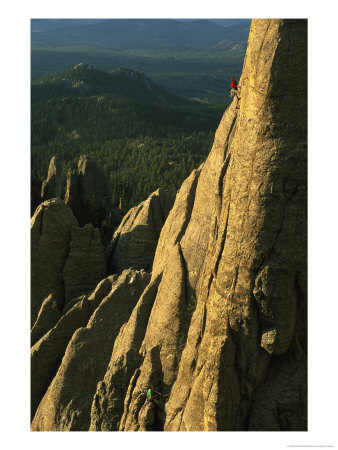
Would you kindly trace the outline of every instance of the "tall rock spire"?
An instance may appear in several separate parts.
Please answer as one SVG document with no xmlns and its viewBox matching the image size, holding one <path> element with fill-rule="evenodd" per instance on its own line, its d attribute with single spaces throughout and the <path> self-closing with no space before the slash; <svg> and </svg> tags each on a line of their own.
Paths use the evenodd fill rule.
<svg viewBox="0 0 338 450">
<path fill-rule="evenodd" d="M 164 373 L 154 382 L 170 393 L 163 419 L 163 430 L 241 430 L 250 429 L 273 430 L 306 430 L 306 244 L 307 84 L 307 22 L 303 20 L 253 20 L 241 81 L 241 103 L 238 111 L 233 103 L 226 112 L 217 131 L 212 150 L 200 173 L 190 219 L 179 241 L 187 283 L 175 294 L 188 305 L 190 299 L 196 296 L 197 304 L 185 337 L 176 347 L 169 344 L 172 333 L 182 318 L 167 302 L 177 303 L 160 285 L 154 306 L 173 314 L 168 320 L 167 336 L 149 325 L 142 347 L 143 354 L 147 354 L 157 346 L 161 349 L 158 362 Z M 121 429 L 141 429 L 133 403 L 146 383 L 148 374 L 146 357 L 129 405 L 125 405 L 125 419 Z M 163 253 L 176 221 L 171 213 L 162 231 L 157 251 Z M 173 263 L 176 246 L 172 246 L 164 265 L 157 252 L 155 257 L 154 274 L 159 263 L 164 271 L 162 285 L 171 271 L 167 264 Z M 176 358 L 176 367 L 167 363 L 172 353 Z"/>
</svg>

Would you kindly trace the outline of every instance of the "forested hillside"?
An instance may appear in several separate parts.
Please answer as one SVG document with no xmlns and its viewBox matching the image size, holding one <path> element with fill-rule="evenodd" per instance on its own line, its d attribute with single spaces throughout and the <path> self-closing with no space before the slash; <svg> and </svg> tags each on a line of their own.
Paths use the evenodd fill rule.
<svg viewBox="0 0 338 450">
<path fill-rule="evenodd" d="M 74 165 L 80 155 L 86 154 L 94 159 L 106 170 L 111 186 L 113 204 L 117 205 L 121 197 L 126 207 L 138 204 L 157 188 L 164 188 L 175 192 L 188 174 L 202 163 L 212 144 L 213 136 L 224 110 L 224 105 L 206 106 L 172 96 L 159 86 L 154 84 L 141 74 L 129 77 L 136 72 L 126 70 L 118 71 L 118 85 L 123 93 L 129 93 L 129 97 L 112 93 L 109 75 L 88 66 L 81 66 L 81 74 L 74 76 L 74 69 L 32 84 L 31 133 L 31 163 L 32 171 L 40 184 L 46 176 L 50 159 L 55 155 L 59 156 L 62 162 L 62 174 L 65 181 L 67 170 Z M 138 85 L 140 79 L 147 82 L 151 88 L 147 89 Z"/>
<path fill-rule="evenodd" d="M 166 89 L 157 84 L 140 72 L 127 68 L 121 68 L 108 72 L 98 70 L 92 66 L 84 63 L 79 63 L 74 67 L 58 74 L 47 77 L 44 79 L 32 82 L 31 93 L 31 98 L 32 102 L 60 97 L 79 96 L 85 96 L 103 94 L 114 94 L 130 98 L 147 103 L 154 103 L 176 105 L 181 105 L 191 103 L 186 99 L 168 93 Z"/>
</svg>

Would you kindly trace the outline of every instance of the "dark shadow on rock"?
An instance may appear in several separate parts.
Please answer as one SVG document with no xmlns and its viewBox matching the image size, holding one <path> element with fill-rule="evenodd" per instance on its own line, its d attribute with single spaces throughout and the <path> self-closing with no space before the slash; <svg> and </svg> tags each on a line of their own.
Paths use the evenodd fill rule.
<svg viewBox="0 0 338 450">
<path fill-rule="evenodd" d="M 132 231 L 124 233 L 120 235 L 108 245 L 106 252 L 107 268 L 109 274 L 120 274 L 124 270 L 130 268 L 137 270 L 143 269 L 148 272 L 152 270 L 153 262 L 157 245 L 157 237 L 154 231 L 147 226 L 143 225 L 137 225 Z"/>
<path fill-rule="evenodd" d="M 154 386 L 154 390 L 162 393 L 163 385 L 163 381 L 164 375 L 162 369 L 160 354 L 160 346 L 157 346 L 152 349 L 150 354 L 151 358 L 151 363 L 153 370 L 150 379 L 150 384 Z M 156 405 L 155 412 L 155 421 L 152 426 L 150 426 L 148 431 L 163 431 L 165 420 L 165 415 L 164 402 L 159 398 Z"/>
</svg>

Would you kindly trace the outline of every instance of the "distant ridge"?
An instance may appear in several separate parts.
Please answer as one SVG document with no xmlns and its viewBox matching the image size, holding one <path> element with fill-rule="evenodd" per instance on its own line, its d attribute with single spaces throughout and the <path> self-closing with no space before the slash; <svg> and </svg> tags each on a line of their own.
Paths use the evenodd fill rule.
<svg viewBox="0 0 338 450">
<path fill-rule="evenodd" d="M 107 19 L 31 19 L 31 31 L 35 33 L 44 31 L 48 31 L 61 28 L 77 26 L 82 26 L 94 23 L 102 22 Z"/>
<path fill-rule="evenodd" d="M 198 20 L 207 20 L 221 26 L 225 27 L 229 27 L 235 25 L 246 23 L 250 25 L 251 21 L 251 19 L 224 19 L 218 18 L 214 19 L 210 18 L 205 18 L 201 19 L 175 19 L 182 22 L 190 22 Z"/>
<path fill-rule="evenodd" d="M 209 20 L 204 19 L 191 21 L 167 19 L 110 19 L 94 23 L 79 25 L 78 23 L 56 28 L 54 23 L 51 28 L 35 32 L 32 27 L 32 43 L 37 42 L 53 45 L 102 45 L 120 49 L 135 48 L 183 48 L 206 47 L 212 46 L 225 39 L 236 42 L 247 42 L 251 20 L 226 27 Z"/>
<path fill-rule="evenodd" d="M 105 94 L 113 94 L 130 98 L 134 100 L 151 103 L 174 105 L 183 105 L 191 102 L 184 98 L 168 93 L 166 89 L 153 81 L 142 73 L 128 68 L 119 68 L 109 72 L 101 71 L 88 64 L 81 62 L 72 68 L 47 78 L 38 80 L 33 82 L 31 88 L 31 94 L 32 102 L 44 99 L 66 96 L 87 96 Z"/>
</svg>

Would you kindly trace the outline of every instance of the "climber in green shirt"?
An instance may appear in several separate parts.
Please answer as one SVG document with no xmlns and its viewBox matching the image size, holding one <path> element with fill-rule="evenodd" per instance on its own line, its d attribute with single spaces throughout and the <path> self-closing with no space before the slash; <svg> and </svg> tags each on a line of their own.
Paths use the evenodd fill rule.
<svg viewBox="0 0 338 450">
<path fill-rule="evenodd" d="M 154 386 L 149 384 L 146 395 L 146 400 L 142 407 L 141 406 L 140 415 L 143 415 L 143 411 L 148 405 L 150 410 L 157 407 L 159 411 L 163 411 L 164 409 L 164 397 L 166 397 L 159 392 L 154 390 Z"/>
<path fill-rule="evenodd" d="M 154 386 L 153 385 L 149 385 L 148 387 L 147 394 L 146 403 L 150 403 L 152 402 L 160 409 L 162 409 L 161 405 L 159 404 L 159 400 L 162 396 L 163 395 L 159 392 L 154 390 Z"/>
<path fill-rule="evenodd" d="M 147 401 L 149 398 L 149 402 L 153 394 L 153 386 L 149 386 L 148 390 L 147 391 Z"/>
</svg>

